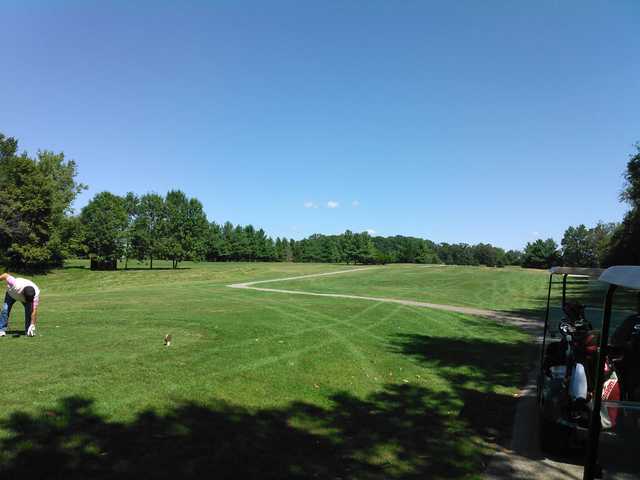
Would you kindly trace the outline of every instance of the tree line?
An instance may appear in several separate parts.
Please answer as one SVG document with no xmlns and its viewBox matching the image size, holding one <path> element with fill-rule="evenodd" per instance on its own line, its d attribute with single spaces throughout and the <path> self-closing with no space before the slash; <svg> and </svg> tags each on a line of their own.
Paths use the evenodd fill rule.
<svg viewBox="0 0 640 480">
<path fill-rule="evenodd" d="M 71 207 L 78 194 L 88 187 L 77 181 L 77 165 L 62 154 L 45 150 L 32 157 L 18 151 L 18 141 L 0 134 L 0 264 L 16 270 L 31 270 L 60 266 L 66 257 L 90 257 L 93 269 L 113 269 L 120 260 L 126 268 L 130 259 L 147 262 L 152 269 L 154 260 L 171 260 L 175 269 L 184 261 L 265 261 L 369 264 L 408 263 L 502 266 L 513 265 L 534 268 L 547 268 L 553 265 L 603 267 L 614 264 L 640 264 L 640 144 L 636 145 L 636 153 L 630 157 L 625 174 L 625 186 L 619 198 L 631 207 L 621 223 L 599 223 L 592 227 L 581 225 L 568 227 L 559 246 L 553 239 L 539 239 L 526 245 L 523 251 L 502 249 L 488 243 L 468 244 L 435 243 L 426 239 L 403 236 L 382 237 L 348 230 L 340 235 L 315 234 L 301 240 L 273 238 L 251 225 L 219 224 L 208 220 L 200 201 L 179 190 L 172 190 L 163 196 L 156 193 L 116 195 L 109 192 L 100 192 L 75 216 Z"/>
<path fill-rule="evenodd" d="M 367 232 L 355 233 L 348 230 L 341 235 L 327 235 L 315 234 L 301 240 L 268 237 L 263 229 L 257 229 L 251 225 L 233 225 L 230 221 L 220 225 L 215 222 L 208 222 L 201 203 L 197 199 L 189 198 L 181 191 L 170 191 L 163 197 L 153 193 L 140 196 L 130 193 L 123 197 L 107 192 L 98 193 L 82 210 L 75 220 L 76 228 L 73 242 L 76 256 L 90 256 L 96 268 L 114 268 L 118 260 L 124 260 L 126 268 L 129 257 L 148 262 L 152 269 L 154 258 L 171 260 L 175 269 L 182 260 L 211 261 L 265 261 L 363 264 L 410 263 L 442 263 L 497 266 L 518 264 L 519 255 L 484 243 L 472 246 L 464 244 L 436 244 L 428 240 L 410 237 L 371 237 Z"/>
</svg>

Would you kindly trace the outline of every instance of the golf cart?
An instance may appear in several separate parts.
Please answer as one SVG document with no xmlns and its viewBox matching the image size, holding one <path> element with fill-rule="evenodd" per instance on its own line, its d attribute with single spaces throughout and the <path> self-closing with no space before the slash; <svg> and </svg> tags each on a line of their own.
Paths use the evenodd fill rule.
<svg viewBox="0 0 640 480">
<path fill-rule="evenodd" d="M 547 303 L 541 355 L 537 386 L 537 395 L 540 425 L 540 448 L 550 453 L 562 453 L 573 445 L 584 444 L 587 437 L 589 417 L 585 408 L 586 398 L 574 406 L 570 394 L 570 390 L 573 371 L 578 356 L 583 370 L 586 363 L 588 369 L 593 367 L 593 359 L 594 341 L 597 340 L 587 316 L 594 316 L 591 309 L 587 310 L 580 304 L 566 299 L 578 289 L 588 289 L 599 277 L 603 273 L 602 269 L 563 267 L 553 267 L 550 271 Z M 585 361 L 585 352 L 576 353 L 574 337 L 579 337 L 579 341 L 589 340 L 591 353 L 589 361 Z M 561 285 L 561 304 L 559 308 L 552 304 L 552 294 L 557 293 L 557 285 Z M 577 386 L 584 392 L 584 375 L 581 384 Z"/>
<path fill-rule="evenodd" d="M 603 466 L 612 478 L 640 478 L 640 391 L 640 271 L 640 267 L 617 267 L 605 270 L 558 267 L 551 269 L 538 386 L 538 404 L 540 424 L 540 442 L 542 450 L 551 453 L 564 453 L 573 448 L 587 451 L 583 479 L 600 478 Z M 561 309 L 552 308 L 552 290 L 554 285 L 562 285 Z M 575 297 L 593 304 L 605 302 L 601 308 L 587 307 L 567 297 Z"/>
</svg>

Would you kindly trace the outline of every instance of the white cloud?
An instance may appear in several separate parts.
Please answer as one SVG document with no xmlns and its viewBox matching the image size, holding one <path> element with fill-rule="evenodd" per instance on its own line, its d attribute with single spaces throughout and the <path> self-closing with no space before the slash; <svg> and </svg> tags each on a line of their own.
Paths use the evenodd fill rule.
<svg viewBox="0 0 640 480">
<path fill-rule="evenodd" d="M 327 202 L 327 207 L 331 209 L 338 208 L 339 206 L 339 202 L 331 200 Z"/>
<path fill-rule="evenodd" d="M 540 237 L 540 233 L 536 231 L 534 231 L 533 233 L 532 231 L 532 236 L 537 237 L 537 238 Z"/>
<path fill-rule="evenodd" d="M 356 208 L 360 206 L 360 202 L 358 200 L 354 200 L 352 203 L 352 207 Z"/>
<path fill-rule="evenodd" d="M 311 201 L 307 201 L 305 202 L 304 203 L 304 207 L 307 208 L 318 208 L 318 205 Z"/>
<path fill-rule="evenodd" d="M 366 231 L 368 234 L 372 236 L 376 234 L 377 232 L 373 229 L 367 229 Z"/>
</svg>

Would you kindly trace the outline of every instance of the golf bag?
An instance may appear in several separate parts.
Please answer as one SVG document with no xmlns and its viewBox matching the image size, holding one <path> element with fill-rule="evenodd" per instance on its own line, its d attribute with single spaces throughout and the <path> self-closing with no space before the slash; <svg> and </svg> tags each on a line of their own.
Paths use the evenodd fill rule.
<svg viewBox="0 0 640 480">
<path fill-rule="evenodd" d="M 548 345 L 544 359 L 544 367 L 546 372 L 550 372 L 551 367 L 556 366 L 564 368 L 567 416 L 573 421 L 584 424 L 588 421 L 588 410 L 587 403 L 594 388 L 597 350 L 599 341 L 599 332 L 593 330 L 591 325 L 585 318 L 583 305 L 575 303 L 566 303 L 563 309 L 565 314 L 559 325 L 561 340 Z"/>
</svg>

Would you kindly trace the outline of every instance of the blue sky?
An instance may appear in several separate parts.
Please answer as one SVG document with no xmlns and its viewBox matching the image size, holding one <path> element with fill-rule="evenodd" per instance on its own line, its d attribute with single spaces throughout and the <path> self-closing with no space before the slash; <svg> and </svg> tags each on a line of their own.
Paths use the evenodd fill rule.
<svg viewBox="0 0 640 480">
<path fill-rule="evenodd" d="M 404 234 L 450 242 L 487 242 L 516 249 L 539 236 L 560 239 L 566 226 L 620 220 L 626 207 L 618 201 L 623 171 L 634 143 L 640 140 L 640 34 L 640 2 L 547 1 L 525 2 L 502 1 L 178 2 L 35 2 L 1 1 L 0 132 L 19 138 L 21 148 L 33 153 L 40 147 L 64 152 L 79 163 L 80 180 L 91 186 L 75 203 L 79 209 L 98 191 L 162 193 L 176 187 L 201 200 L 210 220 L 256 225 L 272 235 L 299 238 L 314 233 L 373 230 L 382 235 Z"/>
</svg>

